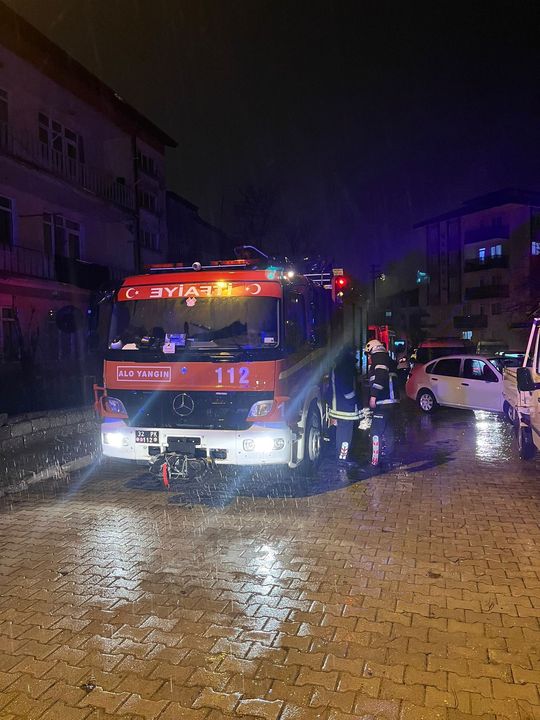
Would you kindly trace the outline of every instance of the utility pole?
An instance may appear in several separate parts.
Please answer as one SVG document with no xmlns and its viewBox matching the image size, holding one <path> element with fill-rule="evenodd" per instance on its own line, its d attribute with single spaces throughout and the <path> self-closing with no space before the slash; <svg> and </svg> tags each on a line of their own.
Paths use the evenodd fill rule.
<svg viewBox="0 0 540 720">
<path fill-rule="evenodd" d="M 376 298 L 376 282 L 378 278 L 379 280 L 380 274 L 380 266 L 376 264 L 372 264 L 370 267 L 372 286 L 372 302 L 375 306 Z"/>
</svg>

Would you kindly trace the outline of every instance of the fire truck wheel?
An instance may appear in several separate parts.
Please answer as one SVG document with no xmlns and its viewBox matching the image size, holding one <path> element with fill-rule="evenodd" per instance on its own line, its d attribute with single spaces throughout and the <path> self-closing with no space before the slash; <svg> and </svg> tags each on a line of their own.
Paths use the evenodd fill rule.
<svg viewBox="0 0 540 720">
<path fill-rule="evenodd" d="M 296 469 L 299 474 L 306 475 L 315 470 L 320 461 L 321 455 L 322 431 L 322 426 L 320 414 L 316 405 L 312 405 L 309 410 L 306 422 L 305 434 L 304 457 Z"/>
<path fill-rule="evenodd" d="M 505 418 L 513 425 L 515 421 L 515 413 L 513 407 L 506 400 L 503 404 L 503 413 Z"/>
<path fill-rule="evenodd" d="M 535 449 L 531 427 L 521 426 L 518 431 L 518 445 L 520 458 L 523 460 L 529 460 L 533 458 L 535 454 Z"/>
</svg>

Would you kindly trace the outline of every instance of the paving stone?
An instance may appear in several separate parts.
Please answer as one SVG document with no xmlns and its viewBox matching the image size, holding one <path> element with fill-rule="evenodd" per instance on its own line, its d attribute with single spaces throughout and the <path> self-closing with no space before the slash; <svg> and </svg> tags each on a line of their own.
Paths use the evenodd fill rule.
<svg viewBox="0 0 540 720">
<path fill-rule="evenodd" d="M 193 704 L 194 708 L 206 707 L 210 708 L 214 708 L 226 713 L 231 713 L 238 703 L 242 696 L 242 693 L 228 693 L 216 692 L 210 688 L 205 688 L 197 698 Z"/>
<path fill-rule="evenodd" d="M 148 720 L 155 720 L 162 712 L 169 703 L 165 700 L 161 700 L 157 701 L 144 699 L 138 694 L 132 694 L 122 706 L 116 709 L 116 714 L 120 716 L 130 714 L 141 716 Z"/>
<path fill-rule="evenodd" d="M 500 447 L 490 463 L 477 457 L 480 427 L 473 417 L 457 415 L 442 412 L 426 433 L 417 414 L 408 416 L 408 433 L 420 433 L 431 465 L 422 469 L 399 468 L 387 474 L 335 487 L 333 473 L 303 486 L 286 474 L 282 480 L 236 476 L 234 486 L 225 478 L 186 483 L 171 493 L 162 493 L 133 468 L 109 466 L 82 483 L 37 488 L 0 507 L 0 581 L 0 717 L 79 720 L 156 717 L 160 720 L 250 720 L 276 716 L 280 720 L 440 720 L 540 720 L 540 653 L 540 551 L 538 466 L 514 462 L 511 430 L 494 416 L 489 426 Z M 432 464 L 432 460 L 459 436 L 459 451 Z"/>
<path fill-rule="evenodd" d="M 283 702 L 279 701 L 269 701 L 257 699 L 244 699 L 246 700 L 241 700 L 235 710 L 236 714 L 240 716 L 251 716 L 264 719 L 265 720 L 277 720 L 278 716 L 283 706 Z"/>
</svg>

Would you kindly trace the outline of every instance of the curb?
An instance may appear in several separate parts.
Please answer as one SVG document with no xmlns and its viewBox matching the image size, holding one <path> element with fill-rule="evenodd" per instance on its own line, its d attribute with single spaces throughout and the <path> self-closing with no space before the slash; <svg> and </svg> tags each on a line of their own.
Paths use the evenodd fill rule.
<svg viewBox="0 0 540 720">
<path fill-rule="evenodd" d="M 51 479 L 59 479 L 70 473 L 86 468 L 97 460 L 100 454 L 99 452 L 95 452 L 65 463 L 61 465 L 55 465 L 40 471 L 32 473 L 17 483 L 0 488 L 0 497 L 10 494 L 14 494 L 22 492 L 26 490 L 31 486 L 40 482 Z"/>
</svg>

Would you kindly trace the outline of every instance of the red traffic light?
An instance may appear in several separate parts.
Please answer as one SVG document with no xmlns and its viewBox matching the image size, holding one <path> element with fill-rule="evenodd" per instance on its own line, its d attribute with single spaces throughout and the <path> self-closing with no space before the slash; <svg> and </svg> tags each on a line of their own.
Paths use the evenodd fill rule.
<svg viewBox="0 0 540 720">
<path fill-rule="evenodd" d="M 337 278 L 337 285 L 341 288 L 345 287 L 347 285 L 347 281 L 344 277 L 341 277 Z"/>
</svg>

